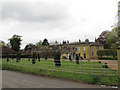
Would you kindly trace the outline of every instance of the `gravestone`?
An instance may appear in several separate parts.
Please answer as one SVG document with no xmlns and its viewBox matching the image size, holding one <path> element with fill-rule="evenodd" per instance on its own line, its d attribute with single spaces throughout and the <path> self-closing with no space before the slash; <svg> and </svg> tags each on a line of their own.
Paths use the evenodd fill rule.
<svg viewBox="0 0 120 90">
<path fill-rule="evenodd" d="M 77 53 L 76 56 L 76 64 L 79 64 L 79 57 Z"/>
<path fill-rule="evenodd" d="M 61 67 L 60 56 L 60 52 L 55 52 L 54 57 L 54 62 L 56 67 Z"/>
<path fill-rule="evenodd" d="M 38 53 L 38 60 L 40 63 L 40 55 Z"/>
<path fill-rule="evenodd" d="M 70 54 L 69 57 L 70 62 L 72 62 L 72 59 Z"/>
</svg>

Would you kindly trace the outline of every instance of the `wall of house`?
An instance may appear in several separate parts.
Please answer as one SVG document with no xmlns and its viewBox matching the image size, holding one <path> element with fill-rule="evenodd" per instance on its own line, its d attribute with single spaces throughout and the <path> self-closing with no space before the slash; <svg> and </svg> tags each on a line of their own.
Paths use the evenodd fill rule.
<svg viewBox="0 0 120 90">
<path fill-rule="evenodd" d="M 103 49 L 103 46 L 96 46 L 96 45 L 95 46 L 91 46 L 89 44 L 69 45 L 68 46 L 67 45 L 63 45 L 62 47 L 66 47 L 66 48 L 68 47 L 72 49 L 70 50 L 71 52 L 66 52 L 65 53 L 61 55 L 61 59 L 64 56 L 69 59 L 69 55 L 71 55 L 72 56 L 73 54 L 71 55 L 71 52 L 75 52 L 75 54 L 78 54 L 79 55 L 80 54 L 80 56 L 85 59 L 94 59 L 98 57 L 96 53 L 97 53 L 97 50 L 100 50 Z M 73 48 L 77 48 L 74 51 Z M 85 58 L 86 55 L 86 58 Z M 74 58 L 74 59 L 76 59 Z M 74 56 L 75 57 L 75 56 Z"/>
<path fill-rule="evenodd" d="M 90 53 L 91 57 L 89 58 L 94 59 L 98 57 L 97 55 L 97 51 L 99 50 L 102 50 L 103 48 L 103 46 L 90 46 Z"/>
</svg>

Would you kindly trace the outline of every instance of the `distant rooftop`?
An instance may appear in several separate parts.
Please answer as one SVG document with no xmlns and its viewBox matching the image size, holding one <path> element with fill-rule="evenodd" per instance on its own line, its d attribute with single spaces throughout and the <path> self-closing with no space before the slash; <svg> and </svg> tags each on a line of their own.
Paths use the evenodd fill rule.
<svg viewBox="0 0 120 90">
<path fill-rule="evenodd" d="M 58 44 L 58 46 L 65 45 L 75 45 L 84 44 L 92 46 L 103 46 L 103 44 L 96 42 L 72 42 L 72 43 L 60 44 Z"/>
</svg>

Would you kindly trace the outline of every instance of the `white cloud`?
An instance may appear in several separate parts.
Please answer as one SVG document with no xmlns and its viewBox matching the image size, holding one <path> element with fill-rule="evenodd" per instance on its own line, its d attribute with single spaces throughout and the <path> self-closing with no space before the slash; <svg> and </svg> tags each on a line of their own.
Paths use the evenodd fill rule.
<svg viewBox="0 0 120 90">
<path fill-rule="evenodd" d="M 93 41 L 95 37 L 99 37 L 98 36 L 102 31 L 107 30 L 111 30 L 111 26 L 115 23 L 115 18 L 117 14 L 117 0 L 68 0 L 22 0 L 24 1 L 18 0 L 4 0 L 2 4 L 2 16 L 3 14 L 2 21 L 2 26 L 0 26 L 2 31 L 0 31 L 0 38 L 5 41 L 6 41 L 6 43 L 8 38 L 12 37 L 13 34 L 18 34 L 22 36 L 23 36 L 22 48 L 27 43 L 32 42 L 34 43 L 47 37 L 49 41 L 53 41 L 58 40 L 58 41 L 67 40 L 74 41 L 79 40 L 79 38 L 83 41 L 85 40 L 85 36 L 91 40 L 89 41 Z"/>
</svg>

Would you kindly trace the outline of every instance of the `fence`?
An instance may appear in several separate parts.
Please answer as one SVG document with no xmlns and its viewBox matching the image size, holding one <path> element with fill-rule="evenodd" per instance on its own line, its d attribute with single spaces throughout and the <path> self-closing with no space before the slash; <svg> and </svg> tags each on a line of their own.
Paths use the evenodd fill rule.
<svg viewBox="0 0 120 90">
<path fill-rule="evenodd" d="M 61 60 L 61 65 L 62 66 L 56 67 L 53 59 L 49 60 L 40 59 L 42 60 L 38 61 L 38 59 L 36 59 L 36 63 L 34 64 L 32 64 L 32 60 L 31 58 L 29 62 L 29 60 L 25 58 L 20 58 L 22 59 L 18 62 L 16 62 L 16 59 L 9 59 L 8 63 L 7 60 L 8 59 L 2 59 L 2 63 L 5 64 L 5 63 L 16 66 L 28 67 L 26 68 L 32 67 L 34 69 L 40 69 L 54 71 L 66 72 L 77 73 L 87 74 L 102 75 L 117 75 L 117 67 L 114 67 L 118 64 L 105 64 L 103 61 L 103 63 L 96 61 L 89 60 L 91 61 L 85 60 L 80 60 L 78 65 L 75 60 L 71 61 L 67 60 Z M 108 69 L 107 67 L 108 65 Z"/>
</svg>

